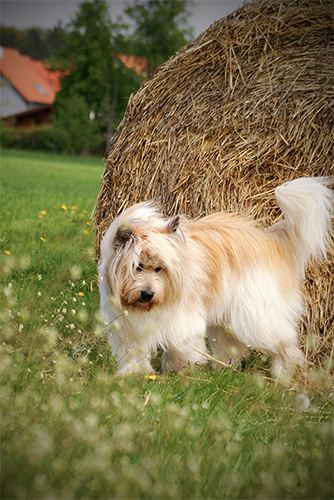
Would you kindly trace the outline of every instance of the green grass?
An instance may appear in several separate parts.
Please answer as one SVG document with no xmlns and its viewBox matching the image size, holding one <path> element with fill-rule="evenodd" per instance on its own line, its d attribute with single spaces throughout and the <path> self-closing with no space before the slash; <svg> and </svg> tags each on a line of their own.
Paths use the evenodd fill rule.
<svg viewBox="0 0 334 500">
<path fill-rule="evenodd" d="M 1 465 L 2 499 L 105 499 L 329 499 L 333 497 L 333 429 L 331 380 L 325 368 L 301 373 L 288 385 L 278 384 L 270 379 L 267 359 L 254 351 L 241 368 L 212 372 L 210 366 L 192 369 L 182 374 L 160 373 L 151 379 L 141 376 L 115 377 L 116 364 L 98 320 L 98 294 L 94 253 L 94 237 L 90 217 L 98 193 L 103 164 L 101 160 L 92 158 L 70 158 L 20 152 L 3 152 L 1 160 L 2 195 L 1 204 L 1 255 L 2 259 L 0 368 L 2 387 L 1 422 Z M 159 357 L 154 360 L 159 368 Z"/>
</svg>

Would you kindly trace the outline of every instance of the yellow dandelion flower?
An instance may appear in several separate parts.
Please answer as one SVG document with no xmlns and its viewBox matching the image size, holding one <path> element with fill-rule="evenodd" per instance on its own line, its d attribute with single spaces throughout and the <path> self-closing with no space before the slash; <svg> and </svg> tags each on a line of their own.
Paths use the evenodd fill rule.
<svg viewBox="0 0 334 500">
<path fill-rule="evenodd" d="M 44 236 L 40 237 L 41 241 L 45 242 L 47 240 L 43 237 Z"/>
<path fill-rule="evenodd" d="M 43 210 L 39 212 L 41 213 L 40 214 L 44 215 L 47 213 L 45 212 L 47 211 Z"/>
<path fill-rule="evenodd" d="M 148 377 L 150 381 L 151 380 L 155 380 L 157 377 L 157 375 L 153 374 Z"/>
<path fill-rule="evenodd" d="M 72 210 L 76 210 L 77 208 L 77 206 L 72 206 L 72 208 L 71 206 Z"/>
<path fill-rule="evenodd" d="M 62 206 L 61 204 L 61 208 L 64 210 L 67 210 L 67 206 L 63 204 Z"/>
<path fill-rule="evenodd" d="M 89 231 L 88 230 L 84 230 L 84 232 L 87 236 L 89 233 Z"/>
<path fill-rule="evenodd" d="M 10 251 L 6 250 L 3 252 L 8 255 L 12 254 L 11 253 Z"/>
<path fill-rule="evenodd" d="M 90 226 L 91 224 L 91 222 L 90 221 L 86 221 L 86 224 Z"/>
<path fill-rule="evenodd" d="M 87 213 L 87 210 L 83 210 L 83 213 Z"/>
<path fill-rule="evenodd" d="M 41 219 L 43 218 L 43 215 L 41 215 L 37 216 Z"/>
<path fill-rule="evenodd" d="M 58 207 L 54 205 L 53 208 L 54 209 L 56 210 L 57 208 Z"/>
<path fill-rule="evenodd" d="M 84 296 L 84 293 L 82 292 L 78 292 L 79 297 L 80 296 Z"/>
</svg>

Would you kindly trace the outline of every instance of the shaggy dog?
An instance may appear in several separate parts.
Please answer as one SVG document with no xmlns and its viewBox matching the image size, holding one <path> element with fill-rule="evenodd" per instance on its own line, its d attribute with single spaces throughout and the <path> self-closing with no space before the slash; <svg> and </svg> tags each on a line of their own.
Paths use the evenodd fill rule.
<svg viewBox="0 0 334 500">
<path fill-rule="evenodd" d="M 163 348 L 162 369 L 178 371 L 189 364 L 206 362 L 205 335 L 209 340 L 213 358 L 228 364 L 236 363 L 249 345 L 272 356 L 272 370 L 275 376 L 291 376 L 296 366 L 304 363 L 304 356 L 298 345 L 297 329 L 303 312 L 303 302 L 300 285 L 310 258 L 326 254 L 326 242 L 330 228 L 333 209 L 333 192 L 325 186 L 331 182 L 331 178 L 300 178 L 279 186 L 275 192 L 277 201 L 284 215 L 285 220 L 265 229 L 258 228 L 254 222 L 230 213 L 218 213 L 196 220 L 189 220 L 183 215 L 165 219 L 151 202 L 143 202 L 129 208 L 112 222 L 101 243 L 101 259 L 99 267 L 101 314 L 111 339 L 113 353 L 118 355 L 118 374 L 128 374 L 136 371 L 151 372 L 150 355 L 159 345 Z M 118 329 L 110 329 L 115 317 L 122 315 Z"/>
</svg>

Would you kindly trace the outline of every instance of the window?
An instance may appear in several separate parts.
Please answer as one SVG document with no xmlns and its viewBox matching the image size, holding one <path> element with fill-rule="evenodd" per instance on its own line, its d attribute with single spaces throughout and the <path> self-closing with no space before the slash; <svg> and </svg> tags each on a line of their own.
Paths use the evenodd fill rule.
<svg viewBox="0 0 334 500">
<path fill-rule="evenodd" d="M 38 90 L 38 92 L 44 96 L 48 95 L 47 94 L 45 90 L 37 83 L 34 83 L 34 87 Z"/>
</svg>

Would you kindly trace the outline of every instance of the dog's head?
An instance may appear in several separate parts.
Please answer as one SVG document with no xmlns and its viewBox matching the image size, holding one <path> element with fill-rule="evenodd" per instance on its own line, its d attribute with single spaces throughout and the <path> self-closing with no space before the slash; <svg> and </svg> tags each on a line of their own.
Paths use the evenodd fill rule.
<svg viewBox="0 0 334 500">
<path fill-rule="evenodd" d="M 107 241 L 102 243 L 102 261 L 100 267 L 100 273 L 110 296 L 114 297 L 119 305 L 126 309 L 133 307 L 147 312 L 160 305 L 167 302 L 172 303 L 177 297 L 180 290 L 180 239 L 182 232 L 179 228 L 180 217 L 178 216 L 166 220 L 159 215 L 153 206 L 149 212 L 147 204 L 139 204 L 135 210 L 118 218 L 109 229 L 105 237 Z"/>
</svg>

